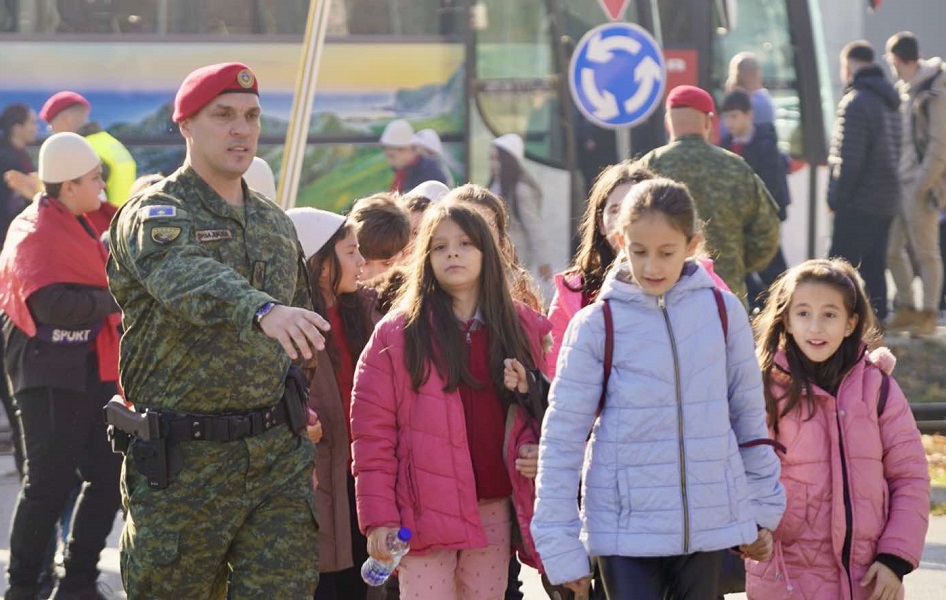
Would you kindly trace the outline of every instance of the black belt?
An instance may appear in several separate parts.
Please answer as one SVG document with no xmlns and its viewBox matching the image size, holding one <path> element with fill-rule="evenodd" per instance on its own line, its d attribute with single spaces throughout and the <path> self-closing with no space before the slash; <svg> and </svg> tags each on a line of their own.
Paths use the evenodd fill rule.
<svg viewBox="0 0 946 600">
<path fill-rule="evenodd" d="M 262 434 L 277 426 L 287 423 L 287 412 L 284 399 L 276 405 L 243 413 L 207 416 L 195 415 L 172 415 L 167 413 L 161 414 L 163 434 L 170 442 L 199 441 L 231 442 Z"/>
</svg>

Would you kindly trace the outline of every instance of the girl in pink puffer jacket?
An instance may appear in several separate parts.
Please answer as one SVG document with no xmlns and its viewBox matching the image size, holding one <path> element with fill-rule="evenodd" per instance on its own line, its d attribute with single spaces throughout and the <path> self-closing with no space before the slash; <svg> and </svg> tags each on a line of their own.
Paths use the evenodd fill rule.
<svg viewBox="0 0 946 600">
<path fill-rule="evenodd" d="M 518 469 L 517 458 L 523 446 L 537 444 L 538 416 L 532 406 L 507 390 L 507 359 L 515 359 L 529 369 L 543 366 L 542 341 L 552 327 L 543 316 L 513 300 L 504 274 L 505 262 L 484 218 L 472 208 L 453 201 L 453 193 L 425 213 L 400 302 L 376 328 L 357 364 L 351 410 L 353 464 L 360 529 L 368 536 L 368 554 L 387 561 L 384 539 L 391 530 L 403 526 L 412 530 L 411 551 L 400 563 L 400 595 L 404 599 L 499 600 L 505 595 L 510 550 L 515 536 L 522 561 L 539 567 L 529 529 L 534 499 L 534 484 Z"/>
<path fill-rule="evenodd" d="M 755 323 L 766 391 L 766 406 L 771 434 L 787 448 L 781 459 L 781 479 L 787 494 L 787 508 L 774 535 L 774 555 L 767 561 L 746 560 L 748 598 L 822 600 L 903 599 L 902 578 L 919 564 L 928 523 L 930 489 L 926 458 L 909 405 L 898 385 L 870 361 L 865 349 L 879 338 L 874 314 L 857 272 L 843 259 L 806 261 L 790 270 L 772 287 L 765 309 Z"/>
</svg>

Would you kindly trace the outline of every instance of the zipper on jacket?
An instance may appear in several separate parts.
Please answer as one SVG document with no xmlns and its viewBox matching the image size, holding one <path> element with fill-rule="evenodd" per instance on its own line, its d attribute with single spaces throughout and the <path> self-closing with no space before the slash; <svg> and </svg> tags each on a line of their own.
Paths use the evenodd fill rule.
<svg viewBox="0 0 946 600">
<path fill-rule="evenodd" d="M 668 311 L 667 311 L 665 298 L 662 294 L 658 299 L 658 305 L 663 314 L 670 340 L 674 364 L 675 384 L 675 393 L 678 421 L 678 442 L 680 466 L 680 478 L 684 520 L 684 545 L 683 554 L 689 554 L 689 518 L 686 471 L 686 455 L 684 443 L 684 421 L 681 382 L 678 351 Z"/>
<path fill-rule="evenodd" d="M 840 416 L 840 409 L 835 411 L 839 438 L 839 448 L 842 472 L 843 488 L 843 497 L 845 513 L 845 533 L 841 556 L 841 560 L 846 572 L 851 598 L 854 597 L 850 565 L 851 561 L 852 538 L 853 530 L 853 511 L 844 444 L 843 437 L 843 431 Z"/>
</svg>

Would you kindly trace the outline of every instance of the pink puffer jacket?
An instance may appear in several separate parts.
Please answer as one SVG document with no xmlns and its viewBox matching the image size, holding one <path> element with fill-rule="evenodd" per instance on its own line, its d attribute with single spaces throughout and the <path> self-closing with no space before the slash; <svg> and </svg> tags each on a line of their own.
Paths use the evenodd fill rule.
<svg viewBox="0 0 946 600">
<path fill-rule="evenodd" d="M 559 273 L 554 276 L 555 293 L 550 304 L 548 316 L 552 324 L 552 332 L 553 344 L 547 359 L 550 377 L 554 378 L 556 371 L 556 365 L 565 331 L 572 317 L 584 306 L 583 295 L 580 289 L 582 285 L 582 277 L 575 273 Z M 701 259 L 700 262 L 713 279 L 717 287 L 722 290 L 729 291 L 728 285 L 713 271 L 713 261 L 709 259 Z"/>
<path fill-rule="evenodd" d="M 778 440 L 788 448 L 782 459 L 781 479 L 787 494 L 787 508 L 775 533 L 774 558 L 764 562 L 746 561 L 748 598 L 771 600 L 786 598 L 810 600 L 868 600 L 874 586 L 860 587 L 860 582 L 878 554 L 890 554 L 917 568 L 923 548 L 928 521 L 930 487 L 926 458 L 909 405 L 898 385 L 891 378 L 886 406 L 878 420 L 882 373 L 864 356 L 843 379 L 837 397 L 813 386 L 818 405 L 813 419 L 796 411 L 780 419 Z M 842 560 L 849 513 L 851 521 L 850 578 L 846 572 Z M 845 472 L 850 492 L 850 507 L 846 508 L 844 490 Z M 774 391 L 783 394 L 785 380 Z M 778 356 L 781 365 L 786 365 L 784 356 Z"/>
<path fill-rule="evenodd" d="M 412 530 L 411 552 L 418 555 L 430 550 L 482 548 L 487 545 L 479 515 L 473 470 L 468 448 L 464 411 L 458 392 L 443 393 L 445 382 L 432 367 L 427 381 L 415 392 L 405 365 L 404 319 L 399 315 L 391 315 L 379 323 L 360 358 L 356 369 L 351 415 L 353 441 L 352 448 L 359 525 L 363 533 L 378 527 L 406 527 Z M 524 544 L 520 557 L 528 564 L 538 566 L 529 528 L 535 496 L 533 481 L 522 477 L 514 467 L 519 446 L 524 443 L 537 443 L 538 424 L 526 418 L 523 411 L 515 409 L 507 421 L 505 457 L 513 489 L 513 505 Z M 545 317 L 522 305 L 517 305 L 522 323 L 538 363 L 543 366 L 542 340 L 552 328 Z"/>
</svg>

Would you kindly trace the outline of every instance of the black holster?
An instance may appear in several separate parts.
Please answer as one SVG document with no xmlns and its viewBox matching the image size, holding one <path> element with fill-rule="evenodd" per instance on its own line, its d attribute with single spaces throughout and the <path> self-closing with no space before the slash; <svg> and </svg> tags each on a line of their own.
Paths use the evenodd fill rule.
<svg viewBox="0 0 946 600">
<path fill-rule="evenodd" d="M 153 489 L 164 489 L 168 487 L 172 476 L 168 458 L 168 443 L 167 438 L 147 440 L 135 438 L 129 446 L 130 455 L 137 471 L 147 479 L 149 487 Z M 179 452 L 175 453 L 180 457 L 179 446 L 174 445 Z"/>
</svg>

